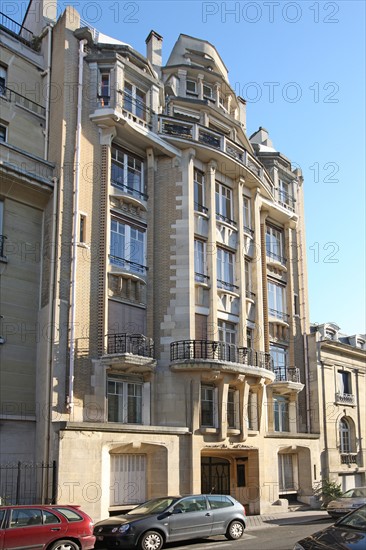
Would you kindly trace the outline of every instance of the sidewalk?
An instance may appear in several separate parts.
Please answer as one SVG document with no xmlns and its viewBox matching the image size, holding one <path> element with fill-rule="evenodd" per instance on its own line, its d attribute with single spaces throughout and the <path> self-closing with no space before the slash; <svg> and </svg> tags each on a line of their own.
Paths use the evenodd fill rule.
<svg viewBox="0 0 366 550">
<path fill-rule="evenodd" d="M 333 521 L 326 511 L 320 510 L 307 510 L 305 511 L 286 512 L 269 515 L 255 515 L 246 517 L 247 521 L 246 531 L 251 531 L 257 529 L 269 528 L 281 525 L 291 524 L 312 523 L 321 522 L 325 520 Z"/>
</svg>

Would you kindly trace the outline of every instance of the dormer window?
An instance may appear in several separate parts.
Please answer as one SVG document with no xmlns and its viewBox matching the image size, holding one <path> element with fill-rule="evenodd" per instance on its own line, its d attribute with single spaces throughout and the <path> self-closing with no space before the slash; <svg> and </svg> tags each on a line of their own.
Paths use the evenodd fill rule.
<svg viewBox="0 0 366 550">
<path fill-rule="evenodd" d="M 197 88 L 197 82 L 193 80 L 187 80 L 186 83 L 186 91 L 187 95 L 193 95 L 197 96 L 198 95 Z"/>
</svg>

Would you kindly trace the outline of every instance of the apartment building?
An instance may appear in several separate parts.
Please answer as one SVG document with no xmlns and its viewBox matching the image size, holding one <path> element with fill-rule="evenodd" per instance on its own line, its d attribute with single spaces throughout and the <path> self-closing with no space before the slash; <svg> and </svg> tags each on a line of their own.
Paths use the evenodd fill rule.
<svg viewBox="0 0 366 550">
<path fill-rule="evenodd" d="M 364 435 L 366 428 L 365 380 L 366 370 L 366 335 L 345 335 L 336 323 L 329 322 L 319 325 L 311 325 L 311 332 L 308 337 L 308 351 L 311 365 L 309 381 L 310 391 L 312 395 L 311 420 L 313 430 L 320 432 L 321 477 L 340 484 L 343 491 L 359 486 L 365 486 L 365 463 L 366 459 Z"/>
<path fill-rule="evenodd" d="M 25 51 L 40 60 L 34 73 L 50 92 L 40 101 L 46 117 L 44 134 L 37 118 L 31 131 L 38 132 L 28 147 L 40 147 L 38 162 L 49 168 L 49 185 L 37 193 L 39 261 L 35 266 L 34 286 L 24 290 L 42 334 L 32 344 L 32 351 L 11 348 L 12 335 L 8 333 L 0 350 L 6 360 L 6 397 L 16 380 L 11 362 L 21 350 L 26 359 L 18 361 L 19 375 L 28 376 L 33 407 L 48 413 L 33 414 L 27 460 L 57 464 L 58 500 L 79 503 L 96 520 L 157 495 L 196 492 L 230 493 L 243 503 L 251 514 L 286 510 L 287 500 L 296 498 L 308 503 L 320 474 L 318 425 L 310 424 L 310 391 L 305 385 L 311 373 L 304 335 L 309 332 L 302 174 L 272 143 L 267 130 L 261 127 L 249 138 L 246 132 L 246 103 L 231 88 L 226 67 L 215 47 L 207 41 L 180 34 L 165 65 L 162 61 L 162 37 L 153 30 L 146 39 L 146 54 L 141 54 L 130 45 L 108 37 L 89 27 L 71 7 L 52 21 L 46 0 L 31 3 L 49 16 L 40 23 L 30 8 L 22 25 L 38 36 Z M 9 429 L 17 421 L 15 410 L 6 410 Z M 9 301 L 23 300 L 19 287 L 14 298 L 3 286 Z M 4 40 L 21 40 L 2 26 Z M 12 439 L 20 449 L 21 432 L 12 431 Z M 18 393 L 12 399 L 20 406 L 27 401 Z M 28 209 L 32 206 L 30 191 L 23 201 Z M 15 56 L 3 64 L 9 73 Z M 4 192 L 5 223 L 9 194 Z M 13 150 L 16 143 L 9 140 L 5 147 Z M 18 126 L 19 140 L 27 135 Z M 4 225 L 4 235 L 13 232 Z"/>
</svg>

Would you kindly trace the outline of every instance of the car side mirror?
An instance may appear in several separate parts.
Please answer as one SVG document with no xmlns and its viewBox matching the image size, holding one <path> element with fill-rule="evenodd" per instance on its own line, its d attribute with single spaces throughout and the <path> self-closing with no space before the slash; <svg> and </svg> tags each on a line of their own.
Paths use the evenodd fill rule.
<svg viewBox="0 0 366 550">
<path fill-rule="evenodd" d="M 179 514 L 183 512 L 184 511 L 180 508 L 174 508 L 172 512 L 174 514 Z"/>
</svg>

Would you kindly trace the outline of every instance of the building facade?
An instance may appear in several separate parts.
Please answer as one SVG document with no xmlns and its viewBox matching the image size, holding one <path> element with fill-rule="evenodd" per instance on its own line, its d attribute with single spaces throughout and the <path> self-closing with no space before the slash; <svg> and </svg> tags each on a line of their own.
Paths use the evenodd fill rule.
<svg viewBox="0 0 366 550">
<path fill-rule="evenodd" d="M 366 402 L 365 390 L 366 360 L 366 342 L 365 335 L 347 335 L 342 333 L 339 326 L 334 323 L 325 323 L 321 325 L 312 325 L 308 339 L 308 351 L 311 365 L 309 383 L 312 396 L 311 421 L 313 430 L 320 431 L 321 477 L 340 484 L 343 491 L 354 487 L 366 485 L 365 472 L 365 460 Z"/>
<path fill-rule="evenodd" d="M 11 433 L 14 449 L 11 460 L 21 460 L 21 432 L 31 423 L 28 460 L 57 464 L 58 501 L 79 503 L 96 520 L 155 496 L 206 492 L 231 493 L 253 514 L 285 510 L 288 499 L 311 500 L 314 483 L 320 480 L 319 425 L 312 423 L 309 355 L 305 335 L 309 331 L 302 173 L 274 148 L 267 131 L 262 127 L 249 138 L 246 133 L 246 104 L 230 87 L 226 67 L 212 43 L 181 34 L 164 66 L 162 62 L 162 37 L 153 30 L 147 38 L 145 56 L 127 44 L 105 36 L 81 22 L 78 12 L 69 6 L 58 19 L 50 17 L 48 1 L 32 2 L 22 26 L 37 36 L 26 45 L 27 55 L 38 57 L 37 76 L 43 84 L 44 134 L 36 121 L 31 147 L 42 147 L 48 179 L 37 196 L 39 258 L 32 288 L 27 289 L 40 335 L 32 343 L 32 354 L 24 347 L 28 362 L 18 360 L 19 377 L 29 376 L 33 408 L 42 412 L 26 419 L 16 413 L 25 401 L 19 391 L 12 396 L 15 350 L 11 348 L 12 336 L 8 328 L 0 351 L 5 361 L 5 404 L 10 396 L 17 407 L 6 411 L 7 430 Z M 7 224 L 9 178 L 7 174 L 1 192 Z M 27 241 L 26 235 L 17 236 L 10 224 L 3 231 L 14 240 Z M 7 40 L 21 40 L 3 24 L 1 35 Z M 9 139 L 5 149 L 13 150 L 17 142 L 10 139 L 13 120 L 9 115 Z M 16 55 L 1 61 L 9 75 Z M 50 477 L 42 483 L 43 496 L 49 498 Z M 4 311 L 2 327 L 10 326 L 10 311 Z M 12 298 L 4 286 L 9 301 L 23 300 L 21 293 Z"/>
</svg>

